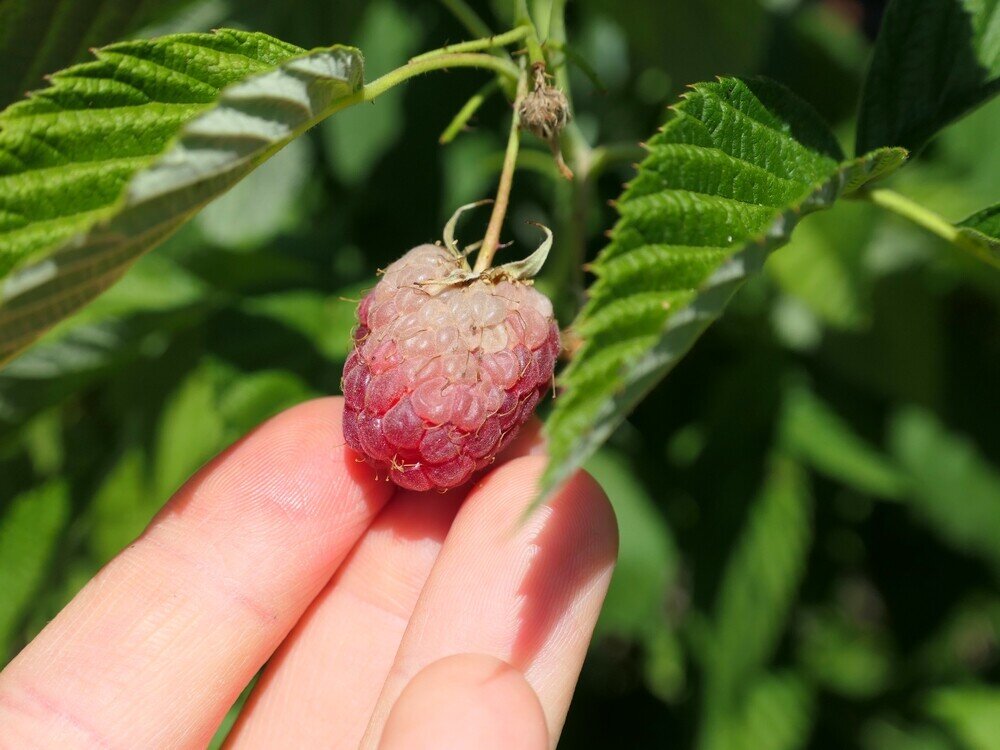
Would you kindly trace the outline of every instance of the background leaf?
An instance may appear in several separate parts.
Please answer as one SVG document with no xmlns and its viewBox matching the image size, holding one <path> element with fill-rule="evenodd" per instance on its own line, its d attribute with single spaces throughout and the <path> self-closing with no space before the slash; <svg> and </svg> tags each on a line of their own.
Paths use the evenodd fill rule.
<svg viewBox="0 0 1000 750">
<path fill-rule="evenodd" d="M 996 544 L 1000 536 L 1000 475 L 978 453 L 973 445 L 961 437 L 947 432 L 932 415 L 923 410 L 914 408 L 900 411 L 893 420 L 890 431 L 890 441 L 895 458 L 908 474 L 909 493 L 915 511 L 958 547 L 979 555 L 990 563 L 995 573 L 1000 573 L 1000 547 Z"/>
<path fill-rule="evenodd" d="M 343 104 L 362 86 L 362 60 L 356 49 L 334 47 L 307 53 L 262 34 L 222 31 L 212 35 L 175 35 L 155 41 L 116 44 L 99 51 L 97 61 L 68 69 L 54 77 L 52 87 L 0 113 L 0 178 L 6 187 L 0 209 L 0 231 L 6 242 L 0 265 L 0 361 L 4 360 L 115 281 L 133 261 L 297 135 Z"/>
<path fill-rule="evenodd" d="M 706 650 L 703 733 L 699 748 L 758 747 L 765 737 L 770 748 L 798 747 L 809 730 L 808 697 L 794 680 L 779 680 L 766 676 L 766 668 L 783 633 L 805 566 L 811 538 L 811 497 L 804 471 L 791 460 L 776 458 L 766 485 L 752 507 L 741 537 L 726 564 L 718 594 Z M 790 736 L 767 731 L 769 714 L 787 713 L 789 717 L 783 728 Z"/>
<path fill-rule="evenodd" d="M 0 58 L 4 63 L 4 74 L 0 80 L 0 107 L 4 107 L 43 83 L 43 77 L 84 58 L 88 49 L 120 39 L 139 27 L 188 4 L 190 0 L 140 0 L 122 3 L 115 0 L 8 0 L 0 5 Z"/>
<path fill-rule="evenodd" d="M 960 232 L 968 239 L 980 245 L 987 253 L 992 253 L 993 257 L 1000 257 L 1000 204 L 979 211 L 958 224 Z"/>
<path fill-rule="evenodd" d="M 836 139 L 809 106 L 772 81 L 724 79 L 716 83 L 696 85 L 675 108 L 675 116 L 648 144 L 649 154 L 616 206 L 621 217 L 611 234 L 611 242 L 591 267 L 597 279 L 589 291 L 589 301 L 573 326 L 582 343 L 560 378 L 562 393 L 546 426 L 552 456 L 543 483 L 544 492 L 555 486 L 609 435 L 630 409 L 680 360 L 705 328 L 717 318 L 746 277 L 759 269 L 770 252 L 786 242 L 803 214 L 829 207 L 835 200 L 899 166 L 906 154 L 892 150 L 875 152 L 859 160 L 844 162 Z"/>
<path fill-rule="evenodd" d="M 368 176 L 375 164 L 396 141 L 406 128 L 402 118 L 402 98 L 405 94 L 404 89 L 387 93 L 371 106 L 352 109 L 323 123 L 319 130 L 325 145 L 329 167 L 338 178 L 349 185 L 357 185 Z M 420 36 L 419 28 L 413 24 L 409 12 L 394 0 L 377 0 L 367 4 L 357 39 L 357 46 L 364 50 L 367 69 L 373 75 L 386 72 L 405 63 L 416 51 Z"/>
<path fill-rule="evenodd" d="M 867 444 L 830 408 L 803 386 L 788 393 L 781 423 L 783 441 L 789 452 L 807 462 L 818 471 L 836 478 L 847 485 L 875 495 L 896 498 L 902 493 L 905 480 L 903 474 L 873 446 Z"/>
<path fill-rule="evenodd" d="M 859 116 L 857 143 L 858 153 L 885 146 L 901 146 L 918 153 L 942 128 L 1000 91 L 1000 5 L 993 0 L 892 0 L 886 11 L 865 86 Z"/>
<path fill-rule="evenodd" d="M 8 502 L 0 522 L 0 569 L 4 574 L 4 594 L 0 599 L 0 655 L 9 656 L 12 634 L 43 583 L 46 570 L 57 547 L 60 533 L 69 515 L 68 488 L 64 482 L 55 481 L 19 495 Z"/>
</svg>

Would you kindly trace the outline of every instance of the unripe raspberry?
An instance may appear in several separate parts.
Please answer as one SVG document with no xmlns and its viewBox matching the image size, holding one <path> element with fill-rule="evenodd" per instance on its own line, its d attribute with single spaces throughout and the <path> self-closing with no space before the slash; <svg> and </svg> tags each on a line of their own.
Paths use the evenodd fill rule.
<svg viewBox="0 0 1000 750">
<path fill-rule="evenodd" d="M 389 266 L 381 280 L 359 305 L 354 349 L 345 365 L 342 386 L 346 402 L 343 423 L 345 441 L 372 465 L 402 487 L 415 490 L 446 489 L 459 486 L 492 461 L 515 436 L 550 385 L 561 341 L 550 301 L 528 283 L 503 278 L 481 278 L 463 283 L 433 284 L 458 272 L 463 261 L 441 246 L 420 245 Z"/>
</svg>

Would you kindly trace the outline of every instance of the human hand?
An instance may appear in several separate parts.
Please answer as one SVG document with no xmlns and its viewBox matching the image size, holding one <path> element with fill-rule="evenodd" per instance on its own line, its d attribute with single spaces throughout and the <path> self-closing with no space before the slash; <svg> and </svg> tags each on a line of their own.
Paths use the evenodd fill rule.
<svg viewBox="0 0 1000 750">
<path fill-rule="evenodd" d="M 324 399 L 297 406 L 267 422 L 203 468 L 159 512 L 142 536 L 109 563 L 0 675 L 0 748 L 181 748 L 206 746 L 235 698 L 263 664 L 268 662 L 227 743 L 231 748 L 542 749 L 556 744 L 616 557 L 617 535 L 613 512 L 598 485 L 582 472 L 523 524 L 519 522 L 544 466 L 537 422 L 530 423 L 492 471 L 468 489 L 441 494 L 403 492 L 376 478 L 342 442 L 340 399 Z"/>
</svg>

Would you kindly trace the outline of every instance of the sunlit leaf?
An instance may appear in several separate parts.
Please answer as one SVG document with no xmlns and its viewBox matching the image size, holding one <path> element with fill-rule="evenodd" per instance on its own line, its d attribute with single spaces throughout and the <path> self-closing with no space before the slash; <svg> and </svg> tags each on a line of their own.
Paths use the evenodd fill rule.
<svg viewBox="0 0 1000 750">
<path fill-rule="evenodd" d="M 549 492 L 605 440 L 624 417 L 686 353 L 708 325 L 716 319 L 747 276 L 759 270 L 771 251 L 786 242 L 802 215 L 822 209 L 901 165 L 905 152 L 885 149 L 846 163 L 834 136 L 809 106 L 772 81 L 730 79 L 696 85 L 675 108 L 674 118 L 648 144 L 649 154 L 616 206 L 621 217 L 611 234 L 611 241 L 591 268 L 597 278 L 590 290 L 590 300 L 572 328 L 581 342 L 570 365 L 558 379 L 563 391 L 546 426 L 551 456 L 542 489 Z"/>
<path fill-rule="evenodd" d="M 97 60 L 55 74 L 52 85 L 0 114 L 0 362 L 27 345 L 47 328 L 100 293 L 122 275 L 131 263 L 299 134 L 334 111 L 355 101 L 363 79 L 361 54 L 355 49 L 337 46 L 308 52 L 258 33 L 220 31 L 213 34 L 180 34 L 155 40 L 119 43 L 97 51 Z"/>
</svg>

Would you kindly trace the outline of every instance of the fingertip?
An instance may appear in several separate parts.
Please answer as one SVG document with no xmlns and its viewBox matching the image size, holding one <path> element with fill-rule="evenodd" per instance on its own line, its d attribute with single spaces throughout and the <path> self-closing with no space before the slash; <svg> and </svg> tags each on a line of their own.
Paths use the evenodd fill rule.
<svg viewBox="0 0 1000 750">
<path fill-rule="evenodd" d="M 487 750 L 513 748 L 528 750 L 543 750 L 548 747 L 548 733 L 544 711 L 538 697 L 521 672 L 497 658 L 481 654 L 459 654 L 438 660 L 420 671 L 406 686 L 390 712 L 379 746 L 380 750 Z"/>
<path fill-rule="evenodd" d="M 540 483 L 549 459 L 543 455 L 526 455 L 511 459 L 488 474 L 473 487 L 467 504 L 490 504 L 498 519 L 519 528 L 526 523 L 538 522 L 544 517 L 554 513 L 560 516 L 562 526 L 568 524 L 582 535 L 580 541 L 591 540 L 600 550 L 603 557 L 617 558 L 619 539 L 619 533 L 616 515 L 607 495 L 595 478 L 583 469 L 577 471 L 542 503 L 538 504 Z"/>
</svg>

